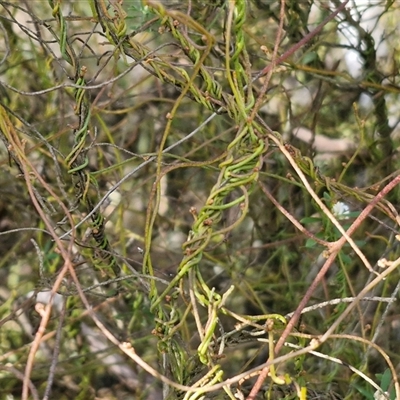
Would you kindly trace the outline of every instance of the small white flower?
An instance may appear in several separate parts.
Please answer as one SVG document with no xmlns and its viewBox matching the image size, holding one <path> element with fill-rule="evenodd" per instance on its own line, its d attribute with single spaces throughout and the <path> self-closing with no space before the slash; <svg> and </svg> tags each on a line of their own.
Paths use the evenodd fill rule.
<svg viewBox="0 0 400 400">
<path fill-rule="evenodd" d="M 381 390 L 377 390 L 374 395 L 374 399 L 377 400 L 385 400 L 389 398 L 389 393 L 387 392 L 382 392 Z"/>
<path fill-rule="evenodd" d="M 332 212 L 335 217 L 340 220 L 341 219 L 345 219 L 349 218 L 350 210 L 350 209 L 348 205 L 344 203 L 339 201 L 340 202 L 335 203 L 332 208 Z"/>
</svg>

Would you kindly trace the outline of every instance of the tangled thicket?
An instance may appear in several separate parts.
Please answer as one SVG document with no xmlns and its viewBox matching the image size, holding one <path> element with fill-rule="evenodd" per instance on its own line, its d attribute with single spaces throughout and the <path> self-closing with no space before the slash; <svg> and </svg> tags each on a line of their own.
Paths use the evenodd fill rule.
<svg viewBox="0 0 400 400">
<path fill-rule="evenodd" d="M 398 221 L 398 123 L 400 7 L 393 1 L 328 2 L 314 0 L 160 1 L 94 0 L 84 1 L 0 1 L 0 136 L 2 140 L 0 202 L 1 253 L 0 270 L 0 393 L 8 398 L 117 399 L 295 399 L 389 399 L 400 398 L 398 379 L 400 328 L 398 321 Z"/>
</svg>

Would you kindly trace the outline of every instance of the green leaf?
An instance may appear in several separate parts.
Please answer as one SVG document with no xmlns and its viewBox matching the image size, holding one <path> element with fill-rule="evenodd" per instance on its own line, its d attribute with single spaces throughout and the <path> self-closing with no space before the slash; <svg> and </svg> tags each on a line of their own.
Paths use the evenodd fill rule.
<svg viewBox="0 0 400 400">
<path fill-rule="evenodd" d="M 307 224 L 315 223 L 317 222 L 321 222 L 321 218 L 319 217 L 305 217 L 301 219 L 300 222 L 301 223 L 306 225 Z"/>
<path fill-rule="evenodd" d="M 324 198 L 328 205 L 329 204 L 330 204 L 332 200 L 332 199 L 329 193 L 328 192 L 324 192 L 323 195 Z"/>
<path fill-rule="evenodd" d="M 303 58 L 302 60 L 304 65 L 310 64 L 311 63 L 318 59 L 318 54 L 316 52 L 312 51 L 312 52 L 307 53 Z"/>
<path fill-rule="evenodd" d="M 305 246 L 307 248 L 314 248 L 316 245 L 317 244 L 316 241 L 310 238 L 308 239 L 307 240 Z"/>
<path fill-rule="evenodd" d="M 354 386 L 358 392 L 359 392 L 363 395 L 365 400 L 374 400 L 374 394 L 369 387 L 367 389 L 358 385 L 354 385 Z"/>
<path fill-rule="evenodd" d="M 392 375 L 390 369 L 386 369 L 384 373 L 382 374 L 376 374 L 376 376 L 379 380 L 379 377 L 381 382 L 380 386 L 383 391 L 387 391 L 388 388 L 392 379 Z"/>
</svg>

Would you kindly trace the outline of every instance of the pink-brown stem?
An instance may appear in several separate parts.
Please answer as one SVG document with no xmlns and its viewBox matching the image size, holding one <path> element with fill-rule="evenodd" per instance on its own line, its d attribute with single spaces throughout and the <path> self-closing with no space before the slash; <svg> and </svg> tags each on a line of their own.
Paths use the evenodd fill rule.
<svg viewBox="0 0 400 400">
<path fill-rule="evenodd" d="M 316 288 L 322 280 L 332 264 L 340 250 L 346 241 L 346 238 L 342 236 L 339 240 L 333 243 L 330 250 L 330 254 L 328 258 L 306 292 L 296 310 L 281 335 L 275 347 L 275 355 L 277 355 L 284 344 L 287 338 L 297 322 L 304 308 L 310 299 Z M 375 206 L 395 187 L 400 183 L 400 175 L 397 175 L 394 179 L 387 184 L 372 200 L 364 209 L 346 232 L 348 236 L 351 236 L 360 225 L 364 221 Z M 254 400 L 256 395 L 259 391 L 263 382 L 266 378 L 269 371 L 269 367 L 265 367 L 261 372 L 247 399 L 248 400 Z"/>
<path fill-rule="evenodd" d="M 263 70 L 259 72 L 255 78 L 256 79 L 267 74 L 272 68 L 284 61 L 312 39 L 315 36 L 320 33 L 324 26 L 338 15 L 345 7 L 349 0 L 346 0 L 331 14 L 314 29 L 305 36 L 297 43 L 289 49 L 282 55 L 275 60 L 275 62 L 268 65 Z M 252 400 L 249 397 L 248 400 Z"/>
</svg>

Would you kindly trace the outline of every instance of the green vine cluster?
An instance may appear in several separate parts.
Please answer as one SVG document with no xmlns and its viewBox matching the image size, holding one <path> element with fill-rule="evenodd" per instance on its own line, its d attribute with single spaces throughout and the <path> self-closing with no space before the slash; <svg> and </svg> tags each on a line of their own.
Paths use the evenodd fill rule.
<svg viewBox="0 0 400 400">
<path fill-rule="evenodd" d="M 204 326 L 198 326 L 201 341 L 197 353 L 201 363 L 207 365 L 212 372 L 207 375 L 207 383 L 212 384 L 222 380 L 222 371 L 220 366 L 214 362 L 216 349 L 216 329 L 218 325 L 218 315 L 223 312 L 224 302 L 234 288 L 221 295 L 207 285 L 203 277 L 200 262 L 212 238 L 230 231 L 242 222 L 246 215 L 249 205 L 249 196 L 258 178 L 266 145 L 266 141 L 256 123 L 248 119 L 248 115 L 255 101 L 251 89 L 251 77 L 242 28 L 245 19 L 246 9 L 246 1 L 231 2 L 229 10 L 232 30 L 227 36 L 226 72 L 231 93 L 222 91 L 222 87 L 203 65 L 213 43 L 213 37 L 193 20 L 186 15 L 165 10 L 161 4 L 146 3 L 160 18 L 161 29 L 170 31 L 204 82 L 200 89 L 185 69 L 166 63 L 162 58 L 150 56 L 150 51 L 133 39 L 119 34 L 118 26 L 122 25 L 123 15 L 116 10 L 116 16 L 111 18 L 102 0 L 95 1 L 99 19 L 108 37 L 128 55 L 137 60 L 143 60 L 143 65 L 164 82 L 169 82 L 181 90 L 185 89 L 194 100 L 211 110 L 221 108 L 228 113 L 238 127 L 236 136 L 228 146 L 226 158 L 219 166 L 221 172 L 205 204 L 198 213 L 193 213 L 195 220 L 186 243 L 183 245 L 184 255 L 175 277 L 161 294 L 153 294 L 151 308 L 157 316 L 155 333 L 160 336 L 159 349 L 162 353 L 173 354 L 169 358 L 181 363 L 171 368 L 176 380 L 184 383 L 190 380 L 190 372 L 191 358 L 178 339 L 176 326 L 182 318 L 175 303 L 176 289 L 182 285 L 186 277 L 190 288 L 195 294 L 197 304 L 191 304 L 194 309 L 198 304 L 209 309 L 209 319 Z M 219 224 L 224 212 L 233 207 L 239 207 L 241 216 L 229 227 L 221 228 Z M 201 34 L 206 45 L 200 50 L 187 36 L 187 27 Z M 195 399 L 198 395 L 187 393 L 185 398 Z M 174 77 L 166 73 L 166 67 L 174 71 Z M 231 56 L 230 49 L 234 43 L 234 50 Z M 233 194 L 235 200 L 227 200 Z"/>
<path fill-rule="evenodd" d="M 230 91 L 223 91 L 221 85 L 204 65 L 214 43 L 214 37 L 189 16 L 178 11 L 168 11 L 159 3 L 143 2 L 160 20 L 160 32 L 169 31 L 193 65 L 192 76 L 182 67 L 172 65 L 160 56 L 154 56 L 148 48 L 126 35 L 125 20 L 126 15 L 114 6 L 114 16 L 111 16 L 103 0 L 94 1 L 98 19 L 106 35 L 124 54 L 142 62 L 142 66 L 162 81 L 172 84 L 180 91 L 185 90 L 192 99 L 209 109 L 227 112 L 238 127 L 236 137 L 227 147 L 226 159 L 219 166 L 221 171 L 219 177 L 202 209 L 195 215 L 195 220 L 187 241 L 183 246 L 184 256 L 175 277 L 161 294 L 153 293 L 151 308 L 156 314 L 158 323 L 155 331 L 162 339 L 159 344 L 160 351 L 178 354 L 172 358 L 182 361 L 181 367 L 171 368 L 177 380 L 182 383 L 182 366 L 191 364 L 189 356 L 176 338 L 176 325 L 180 317 L 172 295 L 182 282 L 183 278 L 188 277 L 189 283 L 199 304 L 212 309 L 210 318 L 205 327 L 198 327 L 202 341 L 198 348 L 198 355 L 200 362 L 210 366 L 214 372 L 209 378 L 210 382 L 222 376 L 219 366 L 214 365 L 214 355 L 211 343 L 215 338 L 219 314 L 223 309 L 223 304 L 230 290 L 223 297 L 206 284 L 202 276 L 200 262 L 212 238 L 231 230 L 242 222 L 248 210 L 250 194 L 258 177 L 262 162 L 262 156 L 265 151 L 266 141 L 261 134 L 261 129 L 247 117 L 254 104 L 254 98 L 252 93 L 250 67 L 242 28 L 245 20 L 246 10 L 246 1 L 230 2 L 227 24 L 229 30 L 226 40 L 226 73 Z M 231 227 L 221 228 L 219 224 L 224 212 L 238 205 L 241 214 Z M 187 28 L 201 36 L 202 45 L 194 42 L 188 35 Z M 203 82 L 199 87 L 195 82 L 195 71 Z M 227 200 L 237 189 L 241 193 L 233 200 Z"/>
<path fill-rule="evenodd" d="M 48 0 L 52 10 L 52 14 L 56 18 L 59 25 L 60 35 L 58 39 L 62 56 L 74 69 L 75 73 L 75 84 L 79 87 L 74 90 L 75 106 L 75 113 L 79 119 L 78 126 L 73 130 L 74 140 L 74 144 L 72 149 L 65 159 L 68 174 L 73 175 L 77 180 L 75 185 L 77 201 L 81 201 L 85 204 L 87 212 L 91 213 L 92 229 L 92 235 L 96 243 L 96 250 L 93 258 L 95 266 L 100 270 L 104 278 L 115 278 L 119 276 L 121 269 L 116 258 L 112 254 L 112 249 L 105 233 L 105 221 L 103 216 L 100 211 L 93 211 L 93 205 L 97 199 L 97 195 L 94 199 L 90 189 L 97 189 L 97 183 L 94 177 L 87 169 L 89 161 L 85 149 L 89 132 L 91 116 L 90 105 L 85 87 L 86 86 L 85 75 L 88 69 L 84 66 L 81 66 L 78 58 L 72 46 L 69 42 L 67 32 L 67 23 L 62 13 L 61 6 L 61 1 Z"/>
<path fill-rule="evenodd" d="M 225 82 L 219 82 L 205 65 L 215 43 L 215 38 L 202 26 L 189 16 L 178 11 L 166 10 L 161 3 L 143 2 L 150 12 L 158 17 L 159 33 L 169 32 L 191 64 L 184 67 L 169 62 L 167 58 L 150 49 L 128 34 L 127 15 L 119 2 L 113 2 L 108 6 L 104 0 L 92 0 L 92 9 L 107 38 L 124 57 L 131 57 L 164 83 L 169 83 L 209 110 L 227 113 L 237 128 L 236 135 L 227 146 L 225 159 L 218 166 L 220 173 L 203 207 L 199 211 L 191 210 L 195 219 L 183 248 L 183 257 L 175 276 L 161 293 L 154 284 L 150 287 L 150 308 L 155 316 L 156 325 L 153 333 L 159 337 L 158 350 L 169 363 L 169 368 L 176 382 L 193 385 L 193 377 L 203 364 L 209 369 L 203 386 L 211 385 L 222 380 L 223 370 L 218 361 L 219 345 L 225 339 L 218 334 L 219 317 L 226 312 L 225 305 L 234 288 L 229 288 L 223 295 L 207 284 L 201 261 L 215 238 L 225 235 L 239 225 L 245 218 L 249 208 L 249 197 L 258 179 L 268 142 L 264 129 L 252 117 L 255 100 L 252 88 L 251 66 L 246 46 L 243 28 L 246 16 L 246 1 L 242 0 L 229 3 L 226 7 L 224 69 Z M 84 150 L 90 121 L 90 109 L 84 87 L 85 68 L 79 68 L 72 49 L 67 41 L 59 46 L 65 53 L 64 58 L 75 67 L 77 85 L 82 86 L 75 91 L 76 109 L 80 123 L 74 134 L 74 147 L 66 158 L 69 173 L 78 177 L 80 184 L 80 195 L 90 213 L 93 208 L 88 192 L 90 186 L 97 186 L 86 169 L 88 161 Z M 118 264 L 110 254 L 110 245 L 104 234 L 104 219 L 98 211 L 92 214 L 92 232 L 99 250 L 105 254 L 104 258 L 116 277 L 120 273 Z M 320 174 L 311 161 L 293 148 L 292 152 L 297 165 L 318 185 L 343 192 L 343 188 L 340 183 L 328 180 Z M 194 317 L 200 341 L 196 359 L 188 352 L 182 341 L 179 328 L 190 313 Z M 236 206 L 240 211 L 238 217 L 230 226 L 222 227 L 221 222 L 225 213 Z M 208 320 L 202 321 L 198 307 L 207 309 Z M 193 400 L 201 393 L 186 392 L 184 399 Z M 187 307 L 182 315 L 179 296 L 185 300 Z M 58 19 L 61 29 L 67 29 L 61 15 Z M 233 398 L 233 394 L 226 388 L 228 396 Z M 56 16 L 60 8 L 54 7 Z M 67 35 L 61 35 L 61 40 Z"/>
<path fill-rule="evenodd" d="M 165 1 L 90 0 L 86 3 L 49 0 L 44 3 L 0 2 L 0 36 L 4 45 L 0 58 L 0 139 L 4 142 L 0 224 L 2 240 L 0 325 L 2 337 L 1 393 L 22 393 L 22 398 L 84 398 L 108 396 L 176 400 L 335 397 L 400 399 L 400 387 L 394 365 L 399 363 L 394 341 L 400 330 L 391 322 L 398 309 L 399 219 L 396 203 L 399 181 L 396 126 L 390 123 L 400 90 L 394 62 L 398 9 L 388 2 L 376 6 L 376 24 L 368 31 L 362 27 L 370 9 L 350 0 L 334 0 L 328 8 L 315 1 L 311 10 L 295 1 L 268 2 L 255 0 Z M 359 54 L 361 75 L 356 77 L 347 65 L 334 61 L 335 53 L 351 49 Z M 392 50 L 386 60 L 377 57 L 379 45 Z M 313 133 L 311 141 L 303 142 L 302 127 Z M 372 41 L 383 27 L 386 33 L 380 44 Z M 347 36 L 351 26 L 349 45 L 344 47 L 341 35 Z M 370 96 L 371 104 L 366 106 L 360 95 Z"/>
<path fill-rule="evenodd" d="M 199 86 L 194 83 L 186 69 L 172 64 L 162 55 L 156 54 L 147 47 L 126 33 L 126 13 L 114 3 L 114 17 L 109 11 L 104 0 L 94 0 L 94 9 L 108 39 L 124 54 L 141 63 L 142 67 L 165 83 L 173 84 L 180 91 L 188 89 L 188 96 L 208 109 L 214 111 L 231 113 L 235 106 L 232 95 L 223 91 L 221 86 L 218 82 L 202 64 L 210 52 L 214 41 L 213 36 L 199 24 L 188 16 L 177 11 L 167 11 L 160 3 L 144 2 L 154 13 L 159 15 L 161 30 L 168 30 L 180 44 L 181 48 L 192 62 L 194 69 L 198 69 L 198 73 L 204 83 Z M 200 47 L 205 48 L 201 52 L 182 31 L 182 26 L 186 26 L 192 29 L 200 35 L 205 45 Z"/>
</svg>

